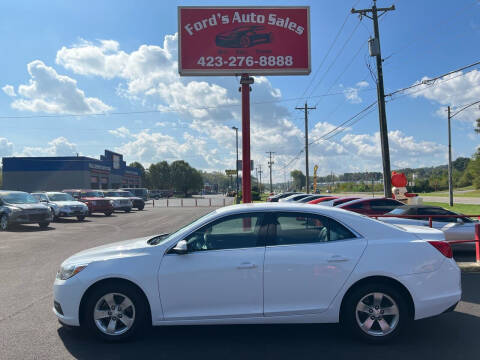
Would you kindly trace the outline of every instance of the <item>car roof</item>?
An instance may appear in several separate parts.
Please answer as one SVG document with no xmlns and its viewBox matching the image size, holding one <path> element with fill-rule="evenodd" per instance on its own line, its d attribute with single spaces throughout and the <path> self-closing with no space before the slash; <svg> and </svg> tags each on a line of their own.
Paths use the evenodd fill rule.
<svg viewBox="0 0 480 360">
<path fill-rule="evenodd" d="M 26 193 L 28 192 L 20 191 L 16 191 L 4 190 L 0 190 L 0 195 L 4 195 L 16 193 Z"/>
</svg>

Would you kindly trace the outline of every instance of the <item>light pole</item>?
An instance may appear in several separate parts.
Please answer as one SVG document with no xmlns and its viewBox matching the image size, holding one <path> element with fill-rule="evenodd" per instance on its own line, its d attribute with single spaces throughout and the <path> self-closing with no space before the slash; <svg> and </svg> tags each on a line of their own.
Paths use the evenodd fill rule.
<svg viewBox="0 0 480 360">
<path fill-rule="evenodd" d="M 476 102 L 471 103 L 463 107 L 459 110 L 452 114 L 451 111 L 451 107 L 449 106 L 447 107 L 448 121 L 448 159 L 449 157 L 448 166 L 448 170 L 449 190 L 449 205 L 453 207 L 453 192 L 452 169 L 452 165 L 451 142 L 451 119 L 458 114 L 463 111 L 472 106 L 480 103 L 480 101 L 476 101 Z"/>
<path fill-rule="evenodd" d="M 236 201 L 237 205 L 239 203 L 239 199 L 238 195 L 239 191 L 238 170 L 238 159 L 239 161 L 238 155 L 239 157 L 238 148 L 238 128 L 234 126 L 232 126 L 232 129 L 235 130 L 236 136 Z"/>
</svg>

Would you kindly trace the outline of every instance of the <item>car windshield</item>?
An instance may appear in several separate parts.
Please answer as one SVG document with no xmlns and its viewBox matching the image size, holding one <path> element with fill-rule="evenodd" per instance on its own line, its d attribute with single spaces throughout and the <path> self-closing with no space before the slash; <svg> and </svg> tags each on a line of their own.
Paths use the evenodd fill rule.
<svg viewBox="0 0 480 360">
<path fill-rule="evenodd" d="M 124 193 L 120 192 L 108 191 L 110 192 L 104 192 L 105 196 L 112 197 L 124 197 L 125 195 Z"/>
<path fill-rule="evenodd" d="M 33 196 L 31 194 L 19 192 L 20 193 L 9 193 L 2 195 L 0 195 L 0 197 L 4 202 L 12 204 L 31 204 L 38 203 L 38 200 Z"/>
<path fill-rule="evenodd" d="M 64 193 L 49 193 L 48 196 L 51 202 L 52 201 L 75 201 L 75 200 L 71 195 Z"/>
<path fill-rule="evenodd" d="M 98 191 L 89 191 L 81 194 L 83 195 L 81 196 L 90 197 L 104 197 L 103 193 Z"/>
<path fill-rule="evenodd" d="M 133 197 L 136 196 L 131 193 L 132 192 L 124 191 L 120 191 L 122 192 L 118 192 L 116 193 L 120 195 L 117 196 L 128 197 Z"/>
<path fill-rule="evenodd" d="M 149 240 L 148 239 L 148 244 L 151 245 L 157 245 L 162 244 L 182 233 L 186 234 L 196 227 L 196 226 L 200 224 L 206 219 L 210 217 L 212 217 L 217 213 L 217 209 L 199 218 L 179 229 L 173 233 L 169 234 L 164 234 L 153 238 Z"/>
</svg>

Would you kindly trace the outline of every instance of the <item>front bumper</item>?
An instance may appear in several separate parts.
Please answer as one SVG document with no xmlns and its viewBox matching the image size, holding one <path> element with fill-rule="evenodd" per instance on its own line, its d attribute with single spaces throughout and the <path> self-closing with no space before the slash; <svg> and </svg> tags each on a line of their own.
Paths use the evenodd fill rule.
<svg viewBox="0 0 480 360">
<path fill-rule="evenodd" d="M 58 215 L 56 216 L 61 217 L 68 217 L 87 216 L 88 214 L 88 208 L 83 210 L 64 209 L 59 209 Z"/>
<path fill-rule="evenodd" d="M 53 310 L 54 314 L 56 315 L 61 323 L 71 326 L 80 326 L 79 315 L 80 302 L 85 290 L 83 283 L 74 277 L 67 280 L 62 280 L 56 279 L 53 286 L 54 301 Z"/>
<path fill-rule="evenodd" d="M 9 214 L 8 221 L 9 224 L 32 224 L 48 222 L 52 222 L 52 214 L 48 211 L 44 213 L 30 214 L 22 212 L 14 212 Z"/>
</svg>

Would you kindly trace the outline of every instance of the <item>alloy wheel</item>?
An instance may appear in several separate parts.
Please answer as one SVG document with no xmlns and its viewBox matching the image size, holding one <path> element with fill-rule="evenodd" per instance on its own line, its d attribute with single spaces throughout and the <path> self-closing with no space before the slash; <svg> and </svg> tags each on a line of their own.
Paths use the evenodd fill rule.
<svg viewBox="0 0 480 360">
<path fill-rule="evenodd" d="M 0 229 L 4 231 L 7 230 L 8 226 L 8 219 L 7 215 L 2 215 L 0 219 Z"/>
<path fill-rule="evenodd" d="M 129 330 L 133 325 L 135 321 L 135 307 L 133 302 L 126 295 L 118 293 L 107 293 L 98 300 L 95 306 L 93 314 L 95 324 L 100 331 L 106 335 L 115 336 L 123 334 Z"/>
<path fill-rule="evenodd" d="M 381 292 L 374 292 L 368 294 L 361 298 L 356 307 L 355 312 L 357 323 L 361 330 L 369 335 L 379 337 L 385 336 L 394 331 L 398 324 L 400 315 L 399 308 L 393 298 L 386 294 Z"/>
</svg>

